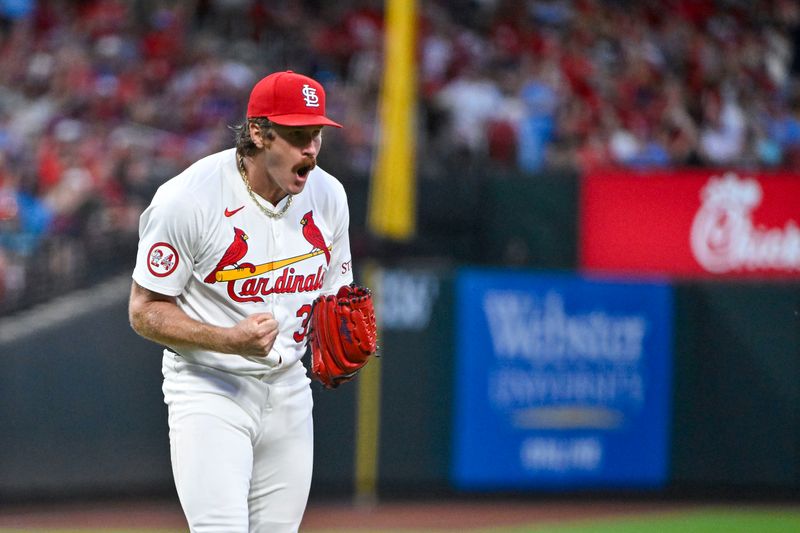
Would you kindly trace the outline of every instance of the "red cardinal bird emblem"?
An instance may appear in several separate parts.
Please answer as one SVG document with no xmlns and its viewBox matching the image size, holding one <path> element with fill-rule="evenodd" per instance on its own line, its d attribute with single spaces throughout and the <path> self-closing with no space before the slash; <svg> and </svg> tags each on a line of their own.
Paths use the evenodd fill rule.
<svg viewBox="0 0 800 533">
<path fill-rule="evenodd" d="M 331 256 L 323 236 L 321 232 L 314 222 L 312 211 L 308 211 L 302 218 L 300 222 L 302 226 L 302 233 L 304 237 L 313 247 L 313 249 L 319 249 L 323 251 L 325 255 L 327 264 L 330 265 Z"/>
<path fill-rule="evenodd" d="M 204 280 L 207 283 L 216 283 L 216 274 L 227 266 L 233 265 L 239 268 L 249 266 L 254 271 L 254 266 L 249 263 L 239 265 L 239 261 L 245 256 L 248 250 L 248 246 L 247 242 L 248 237 L 242 229 L 234 228 L 235 233 L 233 242 L 229 246 L 215 268 Z"/>
</svg>

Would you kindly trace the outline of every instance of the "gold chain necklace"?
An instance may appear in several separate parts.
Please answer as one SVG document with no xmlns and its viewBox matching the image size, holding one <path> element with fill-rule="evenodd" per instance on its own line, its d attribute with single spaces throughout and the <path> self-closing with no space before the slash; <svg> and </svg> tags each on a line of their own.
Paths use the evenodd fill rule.
<svg viewBox="0 0 800 533">
<path fill-rule="evenodd" d="M 277 219 L 281 218 L 286 213 L 292 202 L 293 196 L 289 195 L 286 202 L 279 212 L 273 211 L 265 207 L 256 197 L 255 193 L 254 193 L 248 180 L 243 157 L 238 157 L 238 170 L 246 186 L 248 193 L 252 199 L 264 214 L 270 218 Z"/>
</svg>

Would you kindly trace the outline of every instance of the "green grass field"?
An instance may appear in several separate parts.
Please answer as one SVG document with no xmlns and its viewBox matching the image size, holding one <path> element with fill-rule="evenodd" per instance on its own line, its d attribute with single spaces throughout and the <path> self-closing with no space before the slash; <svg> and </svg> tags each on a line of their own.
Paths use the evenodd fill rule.
<svg viewBox="0 0 800 533">
<path fill-rule="evenodd" d="M 716 533 L 720 532 L 731 533 L 779 533 L 800 532 L 800 512 L 748 511 L 723 511 L 700 511 L 636 518 L 597 520 L 591 522 L 546 526 L 531 525 L 513 528 L 480 530 L 480 533 L 496 532 L 509 533 L 535 532 L 540 533 Z"/>
<path fill-rule="evenodd" d="M 507 527 L 468 529 L 458 529 L 462 533 L 675 533 L 785 533 L 800 532 L 800 511 L 718 510 L 678 512 L 636 517 L 597 519 L 557 524 L 532 524 Z M 33 532 L 50 533 L 186 533 L 179 530 L 146 529 L 17 529 L 0 528 L 0 533 L 29 533 Z M 301 529 L 301 533 L 344 533 L 348 532 L 373 533 L 453 533 L 453 529 L 390 529 L 370 530 L 355 528 L 349 529 Z"/>
</svg>

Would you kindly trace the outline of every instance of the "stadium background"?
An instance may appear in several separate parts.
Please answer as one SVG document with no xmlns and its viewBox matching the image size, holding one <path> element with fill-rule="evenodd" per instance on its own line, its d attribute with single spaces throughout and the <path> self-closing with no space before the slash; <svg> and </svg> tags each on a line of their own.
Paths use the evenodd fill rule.
<svg viewBox="0 0 800 533">
<path fill-rule="evenodd" d="M 650 486 L 502 486 L 465 491 L 454 475 L 455 423 L 460 375 L 458 282 L 465 267 L 491 268 L 493 272 L 579 277 L 590 272 L 583 241 L 587 183 L 609 172 L 638 181 L 666 173 L 678 182 L 698 170 L 797 179 L 800 130 L 797 84 L 800 11 L 794 1 L 668 1 L 662 2 L 453 0 L 417 2 L 415 34 L 400 29 L 414 2 L 395 0 L 395 29 L 386 22 L 383 1 L 299 2 L 216 1 L 168 2 L 73 1 L 0 2 L 0 350 L 0 525 L 23 527 L 175 527 L 175 498 L 170 475 L 157 347 L 136 337 L 127 325 L 126 300 L 139 214 L 158 185 L 204 154 L 227 147 L 253 81 L 266 71 L 288 68 L 315 76 L 328 88 L 330 113 L 347 127 L 327 134 L 319 164 L 339 177 L 349 192 L 356 275 L 375 283 L 383 315 L 382 356 L 358 381 L 331 394 L 315 386 L 317 457 L 307 528 L 490 528 L 579 518 L 663 514 L 700 508 L 708 530 L 732 531 L 726 505 L 764 511 L 742 531 L 788 531 L 797 526 L 796 499 L 800 485 L 800 284 L 796 268 L 751 271 L 747 276 L 671 275 L 667 266 L 654 278 L 672 290 L 671 370 L 665 479 Z M 800 195 L 781 198 L 796 222 Z M 635 283 L 643 273 L 630 268 L 610 274 Z M 330 501 L 353 503 L 350 516 L 339 516 Z M 399 43 L 414 43 L 413 48 L 384 44 L 391 31 Z M 467 511 L 492 509 L 482 521 Z"/>
</svg>

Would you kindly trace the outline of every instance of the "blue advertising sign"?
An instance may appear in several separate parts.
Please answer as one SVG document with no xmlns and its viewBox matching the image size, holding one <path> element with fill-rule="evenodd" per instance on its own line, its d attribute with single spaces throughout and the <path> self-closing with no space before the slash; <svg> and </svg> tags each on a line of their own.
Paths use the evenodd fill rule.
<svg viewBox="0 0 800 533">
<path fill-rule="evenodd" d="M 664 283 L 594 281 L 575 276 L 472 269 L 460 272 L 457 281 L 457 376 L 452 477 L 456 487 L 469 490 L 541 488 L 656 487 L 664 484 L 667 478 L 668 430 L 672 348 L 672 289 Z"/>
</svg>

